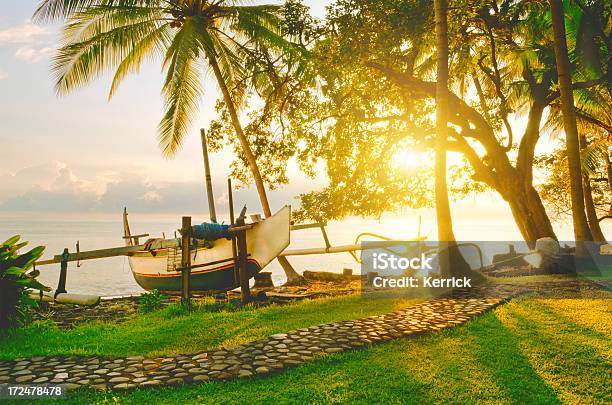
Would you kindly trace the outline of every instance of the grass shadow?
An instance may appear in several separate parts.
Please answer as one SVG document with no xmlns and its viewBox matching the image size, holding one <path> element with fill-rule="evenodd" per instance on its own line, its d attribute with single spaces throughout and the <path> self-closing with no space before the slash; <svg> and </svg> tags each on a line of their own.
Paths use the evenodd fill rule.
<svg viewBox="0 0 612 405">
<path fill-rule="evenodd" d="M 513 403 L 562 404 L 553 388 L 542 379 L 527 357 L 522 352 L 520 346 L 520 340 L 512 331 L 505 327 L 494 314 L 488 314 L 478 322 L 472 323 L 468 329 L 470 334 L 478 345 L 475 355 L 497 384 L 503 388 Z"/>
</svg>

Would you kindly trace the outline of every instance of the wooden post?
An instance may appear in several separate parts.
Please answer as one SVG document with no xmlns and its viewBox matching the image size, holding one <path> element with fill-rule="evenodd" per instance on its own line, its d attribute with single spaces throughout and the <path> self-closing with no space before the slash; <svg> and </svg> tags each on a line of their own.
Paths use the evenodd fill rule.
<svg viewBox="0 0 612 405">
<path fill-rule="evenodd" d="M 181 304 L 191 310 L 190 293 L 191 258 L 190 252 L 191 246 L 191 217 L 182 217 L 182 227 L 181 234 L 182 232 L 181 254 L 181 266 L 182 270 L 181 275 Z"/>
<path fill-rule="evenodd" d="M 240 283 L 242 299 L 242 303 L 245 304 L 251 301 L 251 296 L 249 283 L 248 266 L 248 258 L 246 234 L 246 230 L 242 230 L 237 234 L 238 260 Z M 236 226 L 244 226 L 245 222 L 244 217 L 241 216 L 236 222 Z"/>
<path fill-rule="evenodd" d="M 229 202 L 230 224 L 231 227 L 235 226 L 235 220 L 233 198 L 233 193 L 231 180 L 232 179 L 228 178 L 228 198 Z M 232 234 L 232 250 L 234 262 L 234 272 L 233 270 L 234 277 L 234 281 L 237 285 L 239 281 L 238 272 L 238 267 L 237 242 L 236 238 L 234 234 Z"/>
<path fill-rule="evenodd" d="M 212 183 L 207 145 L 206 134 L 204 129 L 202 127 L 201 132 L 201 138 L 203 155 L 205 175 L 206 187 L 210 218 L 213 223 L 217 222 Z"/>
<path fill-rule="evenodd" d="M 60 275 L 57 288 L 54 297 L 57 297 L 57 295 L 63 293 L 67 293 L 66 288 L 66 283 L 68 263 L 69 253 L 68 248 L 65 248 L 62 254 L 62 260 L 60 266 Z"/>
</svg>

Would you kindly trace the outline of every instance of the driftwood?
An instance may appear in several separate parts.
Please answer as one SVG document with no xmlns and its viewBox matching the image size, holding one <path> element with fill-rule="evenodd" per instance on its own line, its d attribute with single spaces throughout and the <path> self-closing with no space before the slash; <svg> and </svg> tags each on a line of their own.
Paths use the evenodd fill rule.
<svg viewBox="0 0 612 405">
<path fill-rule="evenodd" d="M 306 270 L 303 274 L 304 278 L 308 280 L 334 282 L 341 281 L 360 280 L 362 275 L 353 275 L 348 273 L 344 274 L 320 271 L 314 271 Z"/>
</svg>

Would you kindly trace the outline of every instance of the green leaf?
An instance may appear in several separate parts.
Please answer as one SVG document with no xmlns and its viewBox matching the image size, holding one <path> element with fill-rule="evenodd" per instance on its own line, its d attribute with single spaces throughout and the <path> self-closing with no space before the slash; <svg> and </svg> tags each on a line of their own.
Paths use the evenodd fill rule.
<svg viewBox="0 0 612 405">
<path fill-rule="evenodd" d="M 26 270 L 20 267 L 12 266 L 7 269 L 4 272 L 5 275 L 21 277 L 25 275 L 26 271 Z"/>
<path fill-rule="evenodd" d="M 16 235 L 12 237 L 3 242 L 2 245 L 5 246 L 9 247 L 14 245 L 20 240 L 21 236 L 20 235 Z"/>
</svg>

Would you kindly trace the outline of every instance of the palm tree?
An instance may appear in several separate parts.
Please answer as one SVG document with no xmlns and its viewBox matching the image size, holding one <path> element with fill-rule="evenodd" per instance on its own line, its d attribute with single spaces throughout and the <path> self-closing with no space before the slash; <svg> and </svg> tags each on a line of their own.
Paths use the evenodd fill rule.
<svg viewBox="0 0 612 405">
<path fill-rule="evenodd" d="M 448 92 L 449 71 L 448 66 L 449 54 L 447 13 L 448 7 L 447 0 L 434 0 L 436 41 L 437 63 L 436 100 L 436 134 L 435 157 L 435 200 L 438 235 L 440 246 L 439 260 L 441 274 L 447 274 L 464 275 L 470 272 L 470 267 L 461 254 L 457 246 L 453 230 L 447 184 L 447 173 L 446 154 L 448 135 L 448 105 L 449 101 Z"/>
<path fill-rule="evenodd" d="M 247 91 L 245 84 L 248 79 L 248 64 L 256 63 L 256 50 L 262 47 L 279 52 L 292 52 L 296 49 L 282 34 L 281 7 L 273 5 L 239 6 L 239 0 L 44 0 L 35 13 L 37 20 L 65 22 L 63 42 L 54 60 L 52 71 L 56 77 L 56 89 L 60 96 L 87 84 L 109 70 L 115 70 L 109 96 L 111 98 L 122 81 L 129 73 L 138 72 L 143 61 L 153 58 L 162 58 L 166 77 L 163 87 L 165 113 L 159 125 L 159 142 L 165 156 L 172 156 L 180 147 L 196 115 L 203 92 L 203 77 L 209 70 L 214 75 L 230 115 L 235 132 L 252 173 L 265 216 L 271 216 L 271 212 L 264 184 L 254 155 L 239 120 L 238 112 Z M 278 258 L 290 284 L 303 280 L 285 258 Z M 260 74 L 254 82 L 261 81 Z"/>
<path fill-rule="evenodd" d="M 554 34 L 554 47 L 560 94 L 561 106 L 566 136 L 566 145 L 570 183 L 574 232 L 576 241 L 589 241 L 593 240 L 585 212 L 584 193 L 583 189 L 579 139 L 576 118 L 571 77 L 571 69 L 568 55 L 565 28 L 565 23 L 562 0 L 549 0 L 551 8 L 552 25 Z"/>
</svg>

